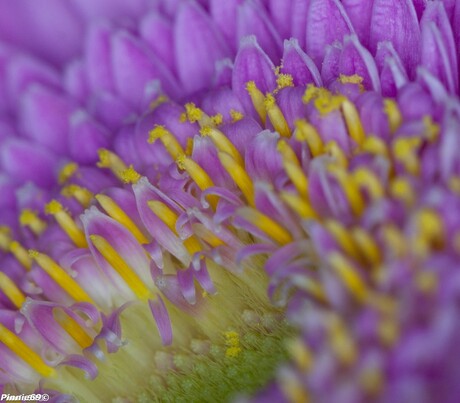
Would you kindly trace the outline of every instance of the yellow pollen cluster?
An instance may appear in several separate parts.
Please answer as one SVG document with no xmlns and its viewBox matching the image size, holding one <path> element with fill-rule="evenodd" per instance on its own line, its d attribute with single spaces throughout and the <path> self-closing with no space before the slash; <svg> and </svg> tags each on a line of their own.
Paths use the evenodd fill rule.
<svg viewBox="0 0 460 403">
<path fill-rule="evenodd" d="M 232 358 L 236 358 L 241 352 L 242 350 L 240 346 L 240 342 L 239 335 L 237 332 L 233 331 L 229 331 L 224 333 L 225 339 L 225 343 L 227 347 L 226 351 L 225 353 L 226 357 Z"/>
<path fill-rule="evenodd" d="M 244 117 L 243 113 L 235 110 L 233 109 L 230 110 L 230 115 L 232 119 L 232 122 L 235 123 L 243 119 Z"/>
<path fill-rule="evenodd" d="M 348 75 L 340 74 L 338 81 L 343 84 L 354 84 L 358 85 L 361 92 L 365 90 L 363 83 L 363 77 L 362 77 L 357 74 L 352 75 Z"/>
<path fill-rule="evenodd" d="M 346 98 L 341 95 L 334 95 L 329 91 L 322 87 L 318 88 L 312 84 L 309 84 L 303 97 L 303 103 L 309 103 L 313 101 L 315 108 L 319 111 L 321 115 L 326 115 L 336 110 L 339 110 L 343 102 Z"/>
<path fill-rule="evenodd" d="M 279 74 L 277 77 L 277 90 L 279 90 L 288 87 L 293 87 L 294 85 L 293 78 L 291 75 L 287 74 Z"/>
<path fill-rule="evenodd" d="M 134 168 L 131 164 L 128 168 L 120 173 L 122 181 L 127 184 L 133 184 L 138 182 L 141 177 L 141 176 Z"/>
<path fill-rule="evenodd" d="M 62 184 L 66 182 L 75 174 L 78 169 L 78 165 L 76 163 L 72 162 L 65 165 L 64 165 L 59 174 L 58 179 L 59 184 Z"/>
</svg>

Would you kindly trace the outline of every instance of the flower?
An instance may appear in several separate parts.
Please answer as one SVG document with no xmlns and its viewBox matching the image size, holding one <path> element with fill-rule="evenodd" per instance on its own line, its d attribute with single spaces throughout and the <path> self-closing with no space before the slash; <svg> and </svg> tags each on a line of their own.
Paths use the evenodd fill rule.
<svg viewBox="0 0 460 403">
<path fill-rule="evenodd" d="M 0 301 L 0 389 L 9 393 L 49 393 L 55 401 L 125 401 L 234 399 L 245 393 L 256 400 L 340 402 L 395 401 L 457 401 L 458 345 L 456 263 L 459 253 L 460 166 L 456 151 L 460 122 L 459 81 L 460 5 L 453 1 L 420 2 L 282 1 L 205 1 L 63 2 L 48 0 L 46 12 L 33 2 L 0 2 L 0 74 L 4 77 L 0 107 L 2 187 Z"/>
</svg>

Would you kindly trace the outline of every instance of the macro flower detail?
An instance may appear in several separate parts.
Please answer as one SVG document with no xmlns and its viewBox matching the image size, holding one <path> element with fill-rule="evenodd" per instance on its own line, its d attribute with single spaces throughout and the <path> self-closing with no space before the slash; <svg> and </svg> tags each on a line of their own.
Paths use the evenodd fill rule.
<svg viewBox="0 0 460 403">
<path fill-rule="evenodd" d="M 53 402 L 289 401 L 294 402 L 456 402 L 460 397 L 458 382 L 458 285 L 460 165 L 457 150 L 460 127 L 459 79 L 460 3 L 453 1 L 312 1 L 251 0 L 228 2 L 209 0 L 111 2 L 103 0 L 46 1 L 46 12 L 33 2 L 0 2 L 0 393 L 12 396 L 46 392 Z"/>
</svg>

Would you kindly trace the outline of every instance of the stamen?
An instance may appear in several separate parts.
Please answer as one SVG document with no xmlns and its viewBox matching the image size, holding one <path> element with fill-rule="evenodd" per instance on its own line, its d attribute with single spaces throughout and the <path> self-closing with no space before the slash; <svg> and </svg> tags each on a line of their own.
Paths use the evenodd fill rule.
<svg viewBox="0 0 460 403">
<path fill-rule="evenodd" d="M 139 243 L 144 244 L 150 243 L 149 241 L 139 228 L 123 210 L 113 199 L 108 196 L 101 194 L 94 196 L 101 206 L 107 213 L 112 218 L 117 221 L 130 231 Z"/>
<path fill-rule="evenodd" d="M 257 87 L 254 81 L 249 81 L 246 85 L 246 89 L 248 92 L 251 99 L 253 105 L 260 118 L 263 125 L 265 125 L 266 121 L 266 109 L 264 105 L 265 99 L 264 95 Z"/>
<path fill-rule="evenodd" d="M 333 95 L 331 92 L 324 88 L 319 88 L 312 84 L 309 84 L 304 95 L 302 101 L 307 104 L 314 100 L 314 105 L 315 107 L 321 115 L 326 115 L 334 111 L 339 110 L 342 104 L 346 98 L 341 95 Z"/>
<path fill-rule="evenodd" d="M 34 351 L 17 336 L 7 328 L 0 323 L 0 342 L 3 344 L 31 367 L 39 374 L 44 377 L 50 377 L 55 375 L 55 370 L 44 362 L 38 354 Z"/>
<path fill-rule="evenodd" d="M 411 185 L 409 181 L 402 177 L 398 177 L 393 179 L 390 185 L 390 194 L 395 198 L 404 201 L 407 207 L 411 207 L 415 202 L 415 198 L 413 190 Z"/>
<path fill-rule="evenodd" d="M 244 117 L 243 113 L 235 110 L 233 109 L 230 110 L 230 115 L 232 119 L 232 123 L 235 123 L 243 119 Z"/>
<path fill-rule="evenodd" d="M 352 210 L 356 215 L 360 215 L 363 210 L 365 205 L 363 198 L 359 189 L 356 183 L 351 175 L 350 175 L 343 169 L 335 167 L 329 167 L 329 172 L 335 177 L 342 188 L 350 204 Z"/>
<path fill-rule="evenodd" d="M 308 372 L 312 368 L 314 364 L 314 358 L 312 353 L 306 344 L 300 339 L 296 338 L 287 342 L 287 350 L 290 356 L 294 361 L 299 369 L 304 372 Z"/>
<path fill-rule="evenodd" d="M 129 168 L 126 165 L 120 157 L 114 153 L 106 149 L 100 148 L 98 152 L 100 160 L 97 164 L 98 167 L 103 168 L 109 168 L 116 177 L 122 181 L 121 172 L 122 172 Z"/>
<path fill-rule="evenodd" d="M 77 225 L 71 216 L 63 207 L 57 200 L 53 200 L 45 206 L 45 213 L 54 216 L 59 225 L 66 233 L 76 246 L 80 248 L 87 247 L 87 242 L 84 233 Z"/>
<path fill-rule="evenodd" d="M 64 184 L 65 183 L 76 173 L 78 169 L 78 165 L 74 162 L 70 162 L 72 163 L 67 163 L 61 170 L 58 177 L 58 181 L 60 185 Z"/>
<path fill-rule="evenodd" d="M 308 198 L 308 180 L 304 173 L 304 172 L 299 163 L 297 157 L 292 149 L 283 139 L 278 142 L 277 148 L 280 153 L 282 157 L 283 166 L 289 178 L 296 188 L 299 193 L 302 197 Z"/>
<path fill-rule="evenodd" d="M 404 255 L 407 250 L 407 245 L 405 237 L 395 225 L 391 224 L 386 224 L 382 229 L 382 234 L 385 241 L 387 245 L 386 249 L 392 252 L 395 257 L 400 257 Z"/>
<path fill-rule="evenodd" d="M 29 209 L 24 209 L 21 213 L 19 217 L 19 221 L 21 226 L 27 227 L 28 226 L 34 234 L 38 236 L 46 229 L 47 225 L 45 221 L 39 218 L 37 214 L 33 211 Z"/>
<path fill-rule="evenodd" d="M 423 123 L 425 127 L 425 134 L 427 139 L 431 142 L 432 142 L 438 139 L 440 133 L 440 129 L 439 125 L 435 123 L 432 119 L 432 117 L 428 115 L 423 117 Z"/>
<path fill-rule="evenodd" d="M 3 251 L 8 252 L 9 250 L 10 243 L 12 242 L 11 235 L 11 230 L 9 227 L 5 226 L 0 226 L 0 247 Z"/>
<path fill-rule="evenodd" d="M 20 243 L 16 241 L 12 241 L 9 246 L 10 251 L 15 257 L 18 261 L 26 270 L 30 270 L 32 266 L 32 261 L 26 250 Z"/>
<path fill-rule="evenodd" d="M 41 268 L 77 302 L 88 302 L 96 305 L 89 295 L 81 287 L 69 274 L 52 259 L 48 256 L 35 250 L 29 249 L 29 256 L 34 259 Z"/>
<path fill-rule="evenodd" d="M 179 156 L 184 154 L 184 150 L 180 144 L 171 132 L 164 127 L 165 126 L 156 125 L 153 130 L 150 131 L 149 136 L 148 142 L 152 144 L 158 139 L 160 139 L 166 149 L 173 159 L 176 160 Z"/>
<path fill-rule="evenodd" d="M 397 138 L 392 144 L 393 152 L 395 159 L 402 163 L 408 172 L 414 175 L 418 174 L 420 170 L 420 162 L 418 157 L 417 152 L 421 144 L 421 139 L 417 137 L 405 137 L 401 138 Z"/>
<path fill-rule="evenodd" d="M 227 347 L 226 351 L 225 353 L 226 357 L 233 358 L 235 358 L 241 353 L 242 349 L 240 346 L 240 340 L 239 335 L 237 332 L 233 331 L 229 331 L 224 333 L 225 339 L 225 343 Z"/>
<path fill-rule="evenodd" d="M 188 120 L 192 123 L 199 122 L 203 119 L 205 115 L 204 112 L 193 103 L 189 103 L 185 104 L 186 113 Z"/>
<path fill-rule="evenodd" d="M 122 278 L 140 300 L 146 300 L 150 297 L 150 292 L 134 270 L 129 266 L 107 240 L 101 236 L 97 235 L 90 235 L 91 242 L 104 258 Z"/>
<path fill-rule="evenodd" d="M 218 155 L 220 161 L 222 165 L 231 177 L 241 191 L 245 197 L 248 203 L 252 206 L 254 205 L 254 189 L 253 184 L 251 179 L 245 170 L 227 153 L 219 152 Z"/>
<path fill-rule="evenodd" d="M 277 84 L 277 88 L 276 90 L 277 92 L 282 89 L 285 88 L 290 87 L 294 87 L 294 84 L 292 75 L 288 74 L 277 74 L 277 78 L 276 80 Z"/>
<path fill-rule="evenodd" d="M 61 194 L 65 197 L 70 198 L 75 198 L 79 202 L 82 207 L 87 208 L 90 204 L 93 198 L 93 193 L 87 189 L 83 187 L 73 184 L 66 186 L 61 190 Z"/>
<path fill-rule="evenodd" d="M 342 255 L 338 253 L 334 252 L 329 256 L 328 260 L 330 265 L 336 272 L 346 286 L 351 292 L 358 301 L 364 302 L 368 295 L 368 291 L 366 285 L 357 273 L 353 267 L 347 259 Z"/>
<path fill-rule="evenodd" d="M 124 184 L 134 184 L 138 182 L 140 180 L 141 176 L 134 168 L 131 164 L 128 168 L 120 173 L 121 178 Z"/>
<path fill-rule="evenodd" d="M 322 140 L 315 127 L 304 120 L 297 120 L 295 124 L 297 129 L 296 134 L 296 139 L 299 141 L 306 141 L 310 149 L 312 156 L 315 157 L 322 154 L 324 146 Z"/>
<path fill-rule="evenodd" d="M 328 322 L 329 338 L 333 352 L 337 355 L 338 359 L 346 365 L 352 365 L 356 360 L 358 355 L 357 350 L 355 343 L 353 339 L 348 332 L 345 325 L 342 322 L 339 317 L 335 315 L 331 315 Z"/>
<path fill-rule="evenodd" d="M 264 106 L 267 112 L 269 119 L 273 126 L 276 131 L 283 137 L 291 137 L 291 132 L 289 126 L 280 108 L 276 103 L 275 97 L 271 94 L 267 94 L 264 101 Z"/>
<path fill-rule="evenodd" d="M 4 273 L 0 271 L 0 289 L 7 297 L 16 307 L 16 308 L 20 309 L 26 299 L 25 295 L 22 292 L 10 278 Z"/>
<path fill-rule="evenodd" d="M 294 194 L 286 192 L 281 192 L 280 196 L 282 200 L 288 204 L 298 215 L 304 219 L 314 219 L 318 217 L 315 211 L 310 204 L 300 197 Z"/>
<path fill-rule="evenodd" d="M 244 219 L 262 231 L 275 241 L 282 245 L 292 242 L 292 238 L 290 232 L 283 227 L 272 219 L 254 208 L 248 207 L 243 207 L 238 210 L 238 214 Z"/>
<path fill-rule="evenodd" d="M 368 136 L 364 141 L 361 146 L 362 151 L 371 153 L 371 154 L 383 156 L 383 157 L 388 158 L 389 154 L 388 149 L 386 144 L 381 138 L 374 136 Z"/>
<path fill-rule="evenodd" d="M 342 104 L 342 112 L 350 135 L 355 141 L 358 145 L 362 144 L 365 138 L 365 134 L 359 114 L 354 104 L 347 99 L 345 99 Z"/>
<path fill-rule="evenodd" d="M 359 255 L 358 250 L 350 233 L 349 229 L 346 228 L 338 221 L 330 219 L 326 221 L 324 225 L 327 230 L 332 234 L 334 238 L 345 253 L 353 258 L 358 259 Z"/>
<path fill-rule="evenodd" d="M 209 136 L 218 150 L 226 153 L 230 155 L 234 159 L 238 162 L 238 164 L 244 167 L 244 161 L 240 153 L 227 137 L 219 130 L 208 126 L 205 126 L 201 128 L 200 132 L 202 136 Z"/>
<path fill-rule="evenodd" d="M 88 335 L 77 321 L 67 314 L 63 312 L 55 312 L 54 316 L 56 320 L 63 328 L 82 349 L 89 347 L 93 343 L 93 339 Z"/>
<path fill-rule="evenodd" d="M 373 265 L 377 265 L 381 262 L 381 257 L 379 247 L 369 233 L 362 228 L 357 227 L 352 230 L 352 236 L 359 249 L 359 251 L 366 259 L 369 262 Z"/>
<path fill-rule="evenodd" d="M 428 252 L 429 248 L 440 248 L 444 241 L 444 226 L 440 216 L 436 211 L 426 208 L 421 210 L 416 214 L 415 221 L 417 230 L 414 241 L 414 249 L 418 251 L 420 254 L 424 255 Z"/>
<path fill-rule="evenodd" d="M 389 124 L 391 132 L 392 133 L 394 133 L 400 126 L 402 122 L 402 116 L 397 103 L 394 100 L 390 99 L 385 99 L 384 102 L 384 111 L 388 117 Z"/>
<path fill-rule="evenodd" d="M 358 167 L 352 174 L 354 179 L 358 186 L 362 187 L 366 189 L 373 200 L 381 199 L 384 195 L 384 190 L 382 185 L 377 177 L 374 172 L 368 169 L 363 167 Z"/>
<path fill-rule="evenodd" d="M 324 152 L 330 155 L 340 167 L 345 168 L 349 167 L 348 166 L 348 159 L 345 154 L 344 152 L 338 144 L 333 140 L 331 140 L 326 144 L 324 148 Z"/>
<path fill-rule="evenodd" d="M 364 79 L 363 78 L 357 74 L 352 75 L 348 75 L 340 74 L 338 81 L 343 84 L 354 84 L 358 85 L 360 92 L 364 92 L 365 89 L 363 84 L 362 84 Z"/>
</svg>

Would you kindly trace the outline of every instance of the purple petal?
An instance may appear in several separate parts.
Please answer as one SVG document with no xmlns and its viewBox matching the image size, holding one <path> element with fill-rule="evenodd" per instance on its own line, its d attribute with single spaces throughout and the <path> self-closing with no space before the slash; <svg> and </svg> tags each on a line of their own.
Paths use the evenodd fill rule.
<svg viewBox="0 0 460 403">
<path fill-rule="evenodd" d="M 392 42 L 380 42 L 377 47 L 377 53 L 375 59 L 377 65 L 380 72 L 380 80 L 382 88 L 382 95 L 395 97 L 398 91 L 408 80 L 407 72 L 399 56 L 394 49 Z"/>
<path fill-rule="evenodd" d="M 65 72 L 64 71 L 63 84 L 65 89 L 69 94 L 80 102 L 84 102 L 88 96 L 89 92 L 89 87 L 85 70 L 84 65 L 82 61 L 78 60 L 71 63 L 67 66 Z"/>
<path fill-rule="evenodd" d="M 185 270 L 179 270 L 177 273 L 177 280 L 183 296 L 189 304 L 194 305 L 196 302 L 196 291 L 194 281 L 194 272 L 192 268 L 189 268 Z"/>
<path fill-rule="evenodd" d="M 171 345 L 173 337 L 171 323 L 169 315 L 165 305 L 161 297 L 157 296 L 156 300 L 149 300 L 149 304 L 151 311 L 156 323 L 163 345 Z"/>
<path fill-rule="evenodd" d="M 80 369 L 85 372 L 85 377 L 90 380 L 94 380 L 98 374 L 98 369 L 96 365 L 91 360 L 79 355 L 70 355 L 58 365 L 60 366 L 69 366 L 74 367 Z"/>
<path fill-rule="evenodd" d="M 307 25 L 306 23 L 311 0 L 293 0 L 292 7 L 292 21 L 291 19 L 292 27 L 292 37 L 297 39 L 299 43 L 299 47 L 303 49 L 305 48 L 306 30 Z"/>
<path fill-rule="evenodd" d="M 89 101 L 88 110 L 97 120 L 99 120 L 111 129 L 116 129 L 120 127 L 132 111 L 132 107 L 124 100 L 120 97 L 107 92 L 101 92 L 94 95 Z"/>
<path fill-rule="evenodd" d="M 225 1 L 217 0 L 210 0 L 210 13 L 213 19 L 219 27 L 233 52 L 237 50 L 238 45 L 237 30 L 237 10 L 244 0 Z"/>
<path fill-rule="evenodd" d="M 359 39 L 362 44 L 367 47 L 368 45 L 370 24 L 372 12 L 373 3 L 372 1 L 350 0 L 342 0 L 343 6 L 347 13 Z"/>
</svg>

